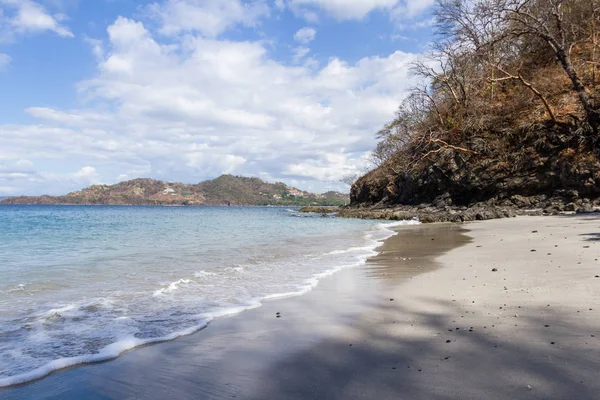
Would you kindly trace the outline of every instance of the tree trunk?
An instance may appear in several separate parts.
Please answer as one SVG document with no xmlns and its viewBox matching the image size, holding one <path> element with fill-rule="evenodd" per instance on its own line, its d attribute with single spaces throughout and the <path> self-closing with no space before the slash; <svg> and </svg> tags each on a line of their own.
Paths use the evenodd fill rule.
<svg viewBox="0 0 600 400">
<path fill-rule="evenodd" d="M 555 50 L 556 55 L 563 68 L 570 79 L 575 90 L 584 109 L 588 123 L 592 126 L 595 132 L 598 124 L 598 114 L 594 109 L 590 101 L 590 96 L 578 75 L 568 55 L 563 48 L 558 47 Z"/>
</svg>

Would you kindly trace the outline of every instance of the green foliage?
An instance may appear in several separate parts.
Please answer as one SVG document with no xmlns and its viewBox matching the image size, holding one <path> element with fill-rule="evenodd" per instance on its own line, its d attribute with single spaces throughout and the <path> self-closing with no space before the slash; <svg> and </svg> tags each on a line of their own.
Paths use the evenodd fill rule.
<svg viewBox="0 0 600 400">
<path fill-rule="evenodd" d="M 206 198 L 206 203 L 216 205 L 229 203 L 233 205 L 287 205 L 291 206 L 318 205 L 342 205 L 348 202 L 348 198 L 340 193 L 332 192 L 323 197 L 307 192 L 303 192 L 279 182 L 273 184 L 265 182 L 257 178 L 252 178 L 228 175 L 223 175 L 218 178 L 208 181 L 199 184 L 200 190 Z M 292 190 L 296 195 L 290 194 Z"/>
<path fill-rule="evenodd" d="M 329 205 L 343 205 L 349 202 L 349 196 L 334 192 L 329 192 L 324 195 L 317 195 L 299 190 L 288 186 L 280 182 L 272 184 L 255 178 L 227 175 L 223 175 L 218 178 L 196 184 L 170 183 L 149 179 L 137 179 L 116 184 L 111 186 L 103 185 L 94 185 L 80 191 L 70 193 L 64 196 L 53 197 L 49 196 L 7 198 L 2 202 L 6 204 L 99 204 L 122 205 L 221 205 L 244 206 L 265 206 L 269 205 L 288 206 Z"/>
</svg>

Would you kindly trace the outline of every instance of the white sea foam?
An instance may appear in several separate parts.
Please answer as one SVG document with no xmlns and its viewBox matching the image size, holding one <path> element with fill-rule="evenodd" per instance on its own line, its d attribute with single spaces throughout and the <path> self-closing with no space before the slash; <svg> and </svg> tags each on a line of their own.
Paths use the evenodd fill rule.
<svg viewBox="0 0 600 400">
<path fill-rule="evenodd" d="M 158 296 L 166 294 L 171 293 L 179 289 L 181 286 L 186 285 L 192 283 L 192 281 L 188 279 L 179 279 L 178 281 L 172 282 L 167 286 L 155 291 L 153 296 Z"/>
<path fill-rule="evenodd" d="M 140 346 L 166 341 L 170 341 L 182 336 L 190 335 L 206 327 L 210 321 L 205 320 L 192 327 L 175 332 L 165 336 L 153 338 L 142 339 L 131 336 L 122 338 L 116 342 L 105 347 L 95 354 L 61 358 L 51 361 L 44 365 L 28 372 L 3 378 L 0 378 L 0 388 L 21 384 L 44 377 L 56 371 L 77 365 L 95 363 L 110 360 L 116 358 L 124 352 Z"/>
<path fill-rule="evenodd" d="M 362 247 L 352 247 L 347 249 L 341 250 L 336 250 L 326 253 L 323 254 L 326 255 L 339 255 L 359 251 L 371 250 L 371 246 L 366 246 Z"/>
<path fill-rule="evenodd" d="M 18 284 L 16 287 L 9 290 L 8 289 L 8 293 L 21 292 L 25 291 L 25 286 L 26 288 L 27 284 Z"/>
<path fill-rule="evenodd" d="M 60 308 L 51 309 L 46 312 L 42 315 L 42 318 L 51 318 L 53 317 L 62 315 L 62 314 L 75 309 L 75 305 L 73 304 L 69 304 L 65 306 Z"/>
<path fill-rule="evenodd" d="M 382 223 L 377 225 L 375 229 L 366 233 L 364 238 L 368 240 L 368 245 L 361 247 L 353 247 L 343 250 L 334 250 L 324 255 L 339 255 L 354 252 L 361 252 L 354 257 L 354 262 L 334 267 L 320 273 L 314 275 L 299 286 L 297 291 L 273 294 L 264 296 L 262 300 L 273 300 L 299 296 L 306 294 L 315 288 L 323 278 L 329 277 L 346 268 L 355 267 L 365 264 L 368 259 L 377 255 L 376 249 L 387 239 L 398 233 L 392 229 L 396 227 L 421 224 L 418 220 L 411 220 L 407 221 L 399 221 L 391 223 Z"/>
<path fill-rule="evenodd" d="M 261 306 L 263 301 L 302 295 L 314 289 L 321 280 L 343 269 L 363 265 L 367 259 L 377 254 L 376 249 L 382 241 L 395 234 L 393 228 L 403 225 L 419 224 L 417 220 L 378 224 L 364 235 L 364 246 L 352 242 L 352 247 L 327 252 L 325 247 L 315 254 L 300 254 L 299 259 L 278 261 L 267 257 L 252 263 L 223 268 L 217 273 L 205 270 L 186 273 L 194 278 L 183 278 L 166 284 L 160 289 L 143 293 L 125 293 L 122 298 L 101 298 L 72 303 L 63 302 L 46 311 L 37 314 L 24 341 L 5 346 L 3 354 L 15 360 L 23 359 L 22 354 L 31 354 L 31 350 L 41 342 L 55 341 L 56 337 L 47 335 L 43 329 L 44 324 L 56 321 L 50 333 L 64 331 L 67 337 L 82 334 L 81 341 L 72 348 L 62 348 L 64 354 L 71 354 L 75 356 L 55 359 L 38 359 L 19 364 L 11 376 L 0 375 L 0 387 L 10 386 L 41 378 L 55 371 L 76 365 L 110 360 L 129 350 L 142 345 L 171 340 L 181 336 L 191 334 L 205 327 L 214 319 L 230 316 Z M 86 340 L 99 340 L 106 344 L 89 355 L 90 350 L 86 346 Z M 177 304 L 159 298 L 174 293 L 188 285 L 185 291 L 178 292 Z M 138 299 L 154 299 L 151 306 L 159 308 L 146 309 L 146 303 L 129 303 Z M 197 297 L 207 290 L 209 296 L 220 295 L 216 297 Z M 4 363 L 3 374 L 10 373 Z M 35 367 L 27 371 L 28 366 Z"/>
<path fill-rule="evenodd" d="M 213 272 L 202 270 L 197 272 L 193 275 L 197 278 L 203 278 L 212 276 L 216 276 L 217 274 Z"/>
</svg>

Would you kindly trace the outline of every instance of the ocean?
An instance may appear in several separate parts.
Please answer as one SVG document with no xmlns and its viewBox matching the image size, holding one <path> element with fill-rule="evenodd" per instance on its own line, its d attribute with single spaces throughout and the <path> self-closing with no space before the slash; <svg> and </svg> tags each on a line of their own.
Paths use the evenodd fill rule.
<svg viewBox="0 0 600 400">
<path fill-rule="evenodd" d="M 270 207 L 147 207 L 109 206 L 20 206 L 0 205 L 0 388 L 24 383 L 69 366 L 112 359 L 137 346 L 173 339 L 199 331 L 216 318 L 233 315 L 260 306 L 263 301 L 303 294 L 315 287 L 320 279 L 344 268 L 359 266 L 372 256 L 381 241 L 393 235 L 393 225 L 416 223 L 406 221 L 393 224 L 375 221 L 353 220 L 298 213 L 293 209 Z"/>
</svg>

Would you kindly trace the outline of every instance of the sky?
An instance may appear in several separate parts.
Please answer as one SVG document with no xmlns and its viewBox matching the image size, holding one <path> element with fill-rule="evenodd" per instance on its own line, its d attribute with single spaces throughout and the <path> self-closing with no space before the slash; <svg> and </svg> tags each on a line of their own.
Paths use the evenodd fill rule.
<svg viewBox="0 0 600 400">
<path fill-rule="evenodd" d="M 227 173 L 283 182 L 313 192 L 350 189 L 339 179 L 371 169 L 369 154 L 376 144 L 375 133 L 390 119 L 414 81 L 408 67 L 426 51 L 432 38 L 432 0 L 0 0 L 0 196 L 17 195 L 63 194 L 94 184 L 111 184 L 140 177 L 195 183 Z"/>
</svg>

